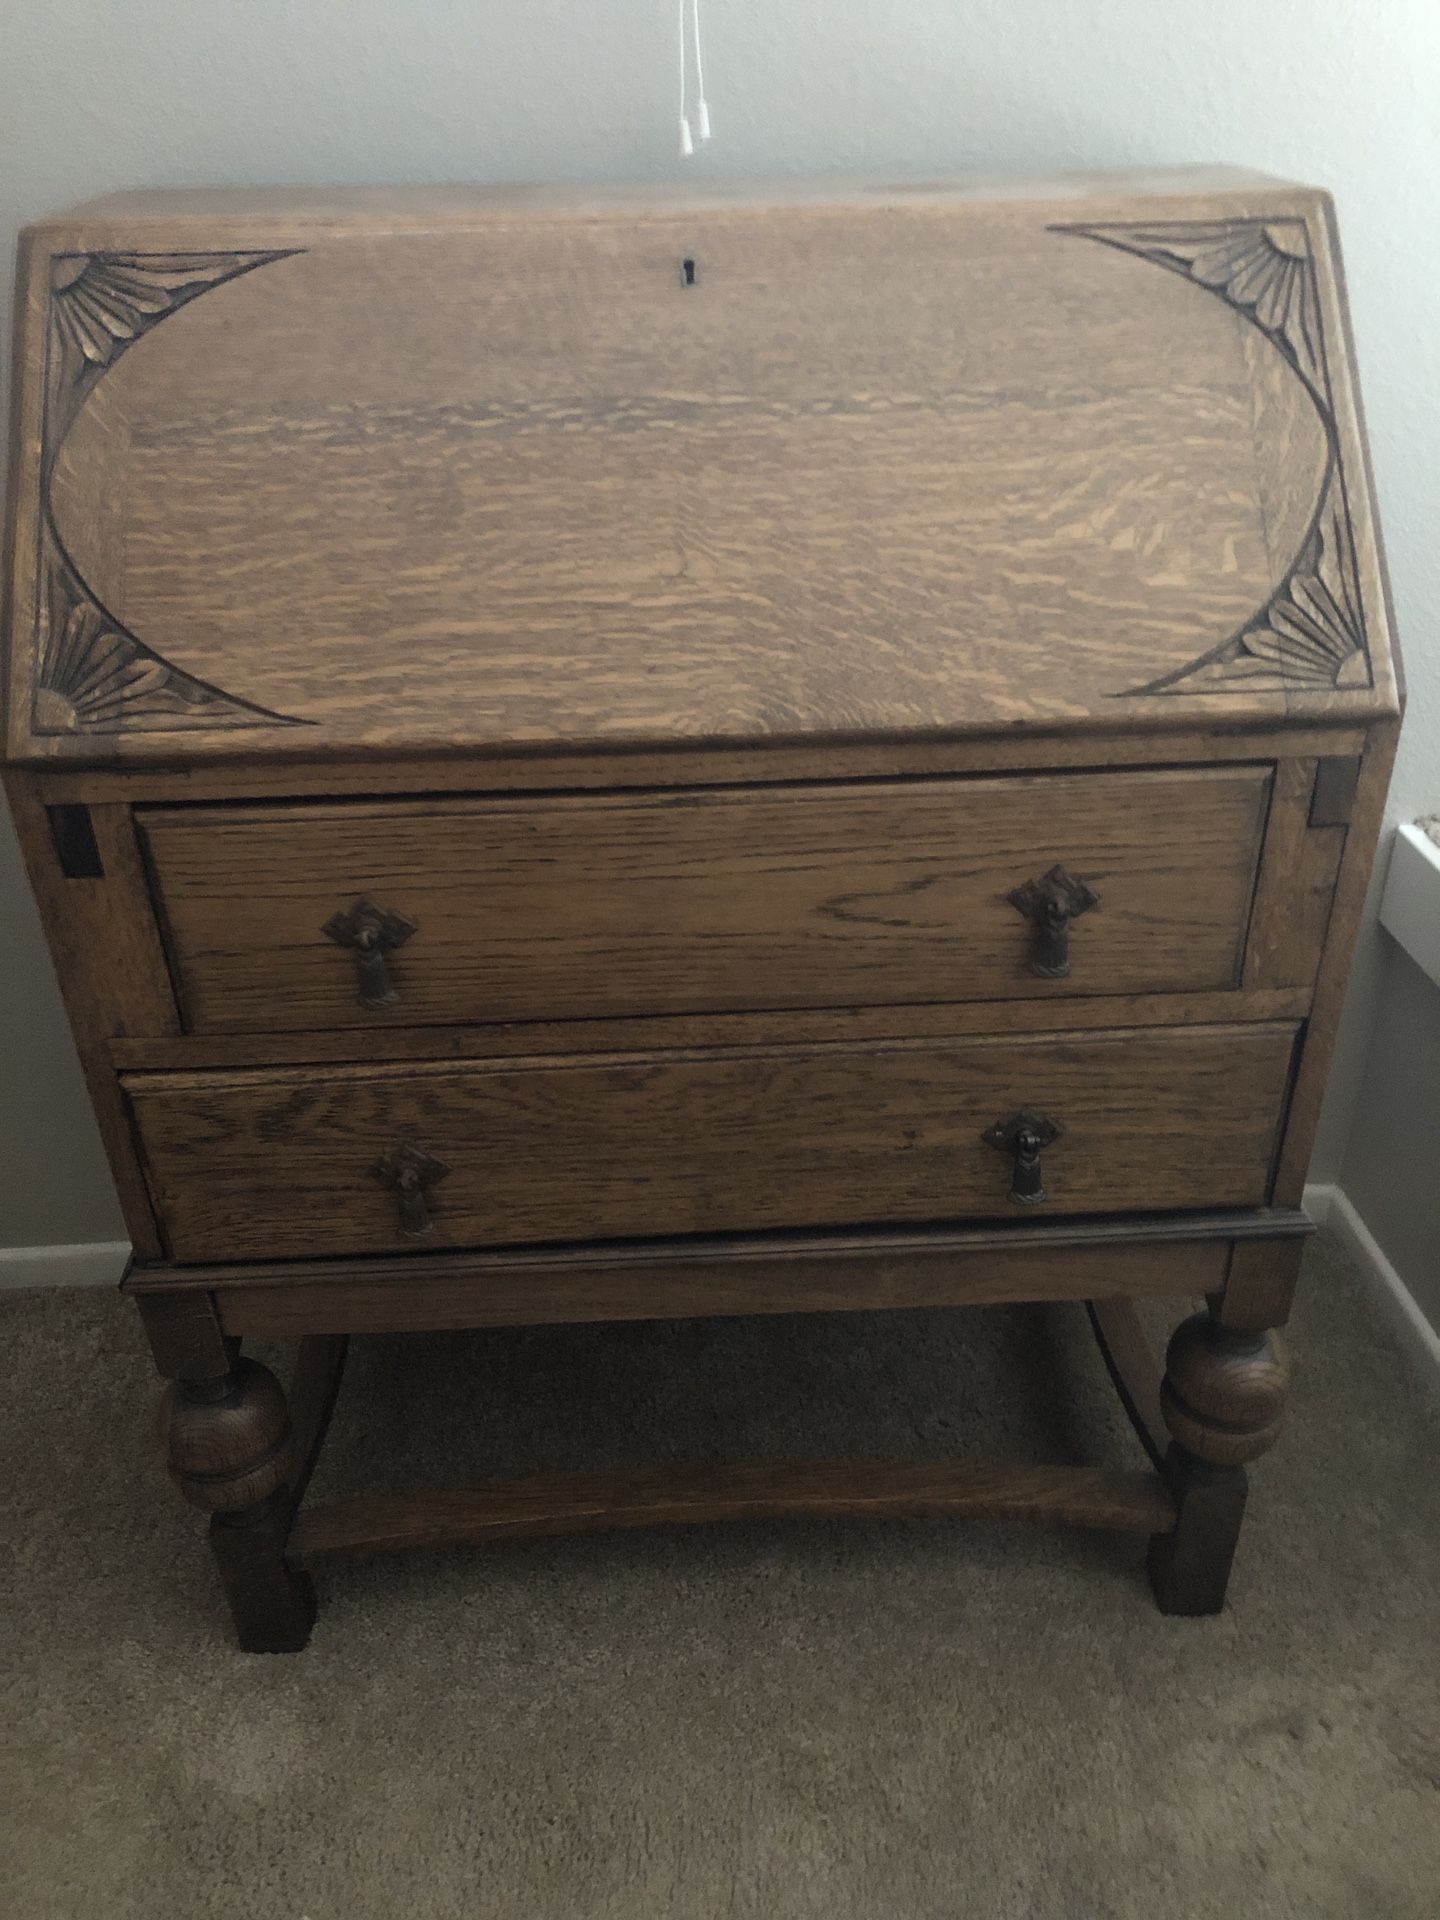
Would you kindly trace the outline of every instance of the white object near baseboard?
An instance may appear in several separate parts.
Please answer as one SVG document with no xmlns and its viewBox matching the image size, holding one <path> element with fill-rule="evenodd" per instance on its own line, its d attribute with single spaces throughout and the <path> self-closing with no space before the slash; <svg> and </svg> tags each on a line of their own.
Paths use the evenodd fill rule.
<svg viewBox="0 0 1440 1920">
<path fill-rule="evenodd" d="M 1304 1197 L 1306 1209 L 1321 1227 L 1333 1233 L 1367 1281 L 1416 1366 L 1440 1389 L 1440 1336 L 1344 1192 L 1336 1185 L 1308 1185 Z"/>
<path fill-rule="evenodd" d="M 1379 911 L 1380 922 L 1433 981 L 1440 986 L 1440 846 L 1419 826 L 1407 822 L 1397 829 Z"/>
<path fill-rule="evenodd" d="M 128 1242 L 99 1243 L 0 1248 L 0 1290 L 37 1287 L 86 1286 L 115 1286 L 123 1276 L 132 1251 Z"/>
</svg>

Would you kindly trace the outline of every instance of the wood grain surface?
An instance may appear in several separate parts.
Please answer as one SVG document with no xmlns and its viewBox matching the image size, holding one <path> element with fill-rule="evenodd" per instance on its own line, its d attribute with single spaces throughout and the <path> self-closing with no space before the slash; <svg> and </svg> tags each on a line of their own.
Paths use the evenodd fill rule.
<svg viewBox="0 0 1440 1920">
<path fill-rule="evenodd" d="M 295 1567 L 311 1571 L 384 1553 L 426 1547 L 471 1545 L 569 1532 L 736 1521 L 816 1518 L 983 1517 L 996 1520 L 1035 1520 L 1147 1533 L 1170 1526 L 1175 1509 L 1162 1481 L 1154 1474 L 1067 1466 L 992 1466 L 980 1464 L 827 1461 L 540 1476 L 471 1489 L 398 1496 L 369 1496 L 300 1510 L 288 1544 L 287 1557 Z"/>
<path fill-rule="evenodd" d="M 875 1311 L 1090 1299 L 1100 1295 L 1194 1300 L 1223 1286 L 1229 1242 L 1219 1235 L 1284 1222 L 1287 1216 L 1251 1215 L 1170 1216 L 1079 1225 L 829 1232 L 597 1246 L 431 1254 L 401 1258 L 138 1270 L 129 1288 L 140 1302 L 187 1299 L 199 1292 L 230 1334 L 286 1339 L 323 1331 L 388 1332 L 780 1313 Z"/>
<path fill-rule="evenodd" d="M 1353 720 L 1316 724 L 1260 724 L 1245 716 L 1197 718 L 1189 702 L 1171 701 L 1149 717 L 1144 733 L 1117 722 L 1121 707 L 1064 725 L 964 737 L 754 743 L 740 748 L 681 742 L 645 749 L 510 749 L 482 754 L 458 749 L 417 754 L 395 747 L 277 762 L 263 757 L 85 766 L 56 761 L 26 771 L 45 802 L 122 800 L 133 806 L 312 798 L 414 796 L 420 765 L 426 794 L 487 795 L 822 782 L 1176 765 L 1199 765 L 1361 753 L 1367 732 Z"/>
<path fill-rule="evenodd" d="M 1269 786 L 1267 769 L 1246 768 L 600 798 L 147 811 L 142 824 L 190 1030 L 200 1032 L 291 1030 L 735 1010 L 1218 989 L 1236 984 Z M 1069 979 L 1041 980 L 1029 967 L 1035 928 L 1006 896 L 1059 862 L 1099 893 L 1099 906 L 1073 924 Z M 321 930 L 331 915 L 363 898 L 411 917 L 418 932 L 387 959 L 396 1003 L 380 1010 L 361 1004 L 354 957 Z"/>
<path fill-rule="evenodd" d="M 39 905 L 45 933 L 129 1237 L 139 1258 L 158 1256 L 161 1242 L 117 1079 L 104 1052 L 107 1040 L 138 1032 L 159 1036 L 177 1029 L 175 1006 L 128 808 L 116 802 L 88 810 L 102 873 L 72 878 L 63 872 L 51 822 L 30 781 L 7 769 L 4 783 L 30 883 Z"/>
<path fill-rule="evenodd" d="M 203 1034 L 111 1040 L 105 1049 L 110 1064 L 118 1071 L 183 1070 L 336 1062 L 351 1063 L 360 1050 L 368 1061 L 495 1059 L 548 1054 L 683 1051 L 712 1046 L 741 1047 L 819 1042 L 999 1036 L 1053 1031 L 1056 1016 L 1044 997 L 1009 1000 L 809 1009 L 454 1026 L 380 1027 L 366 1033 L 362 1048 L 351 1029 Z M 1274 1022 L 1304 1019 L 1312 999 L 1307 989 L 1229 991 L 1066 998 L 1064 1005 L 1065 1031 L 1074 1033 L 1118 1027 L 1180 1027 L 1244 1021 Z"/>
<path fill-rule="evenodd" d="M 827 1464 L 571 1478 L 316 1509 L 268 1498 L 213 1529 L 243 1646 L 297 1649 L 310 1629 L 309 1567 L 403 1546 L 742 1516 L 970 1512 L 1157 1530 L 1152 1566 L 1163 1609 L 1218 1610 L 1245 1500 L 1239 1461 L 1269 1444 L 1284 1393 L 1276 1345 L 1298 1272 L 1299 1201 L 1381 816 L 1401 702 L 1333 217 L 1323 193 L 1232 171 L 1201 169 L 1119 179 L 598 190 L 422 189 L 111 196 L 22 236 L 4 601 L 7 785 L 139 1263 L 130 1279 L 197 1460 L 224 1437 L 232 1373 L 256 1429 L 224 1471 L 255 1500 L 280 1443 L 284 1399 L 237 1338 L 311 1336 L 296 1392 L 302 1474 L 320 1443 L 347 1332 L 1083 1298 L 1151 1451 L 1157 1403 L 1129 1301 L 1204 1294 L 1210 1308 L 1174 1337 L 1161 1401 L 1175 1441 L 1162 1478 L 1078 1469 Z M 1070 976 L 1041 980 L 1011 891 L 1058 865 L 1099 897 L 1069 929 Z M 321 929 L 364 896 L 417 924 L 387 961 L 394 1006 L 361 1007 L 355 961 Z M 1025 1110 L 1057 1124 L 1036 1209 L 1011 1202 L 1013 1162 L 981 1135 Z"/>
<path fill-rule="evenodd" d="M 401 1231 L 396 1203 L 373 1169 L 390 1147 L 407 1142 L 452 1169 L 430 1196 L 435 1246 L 751 1230 L 819 1224 L 1008 1216 L 1011 1160 L 979 1137 L 991 1124 L 1027 1107 L 1048 1114 L 1067 1130 L 1044 1160 L 1051 1213 L 1263 1203 L 1295 1036 L 1291 1027 L 1259 1026 L 988 1041 L 936 1042 L 464 1066 L 363 1067 L 127 1077 L 126 1083 L 174 1256 L 187 1261 L 413 1248 Z"/>
<path fill-rule="evenodd" d="M 22 399 L 15 546 L 12 750 L 28 758 L 279 755 L 428 746 L 498 747 L 964 734 L 1028 722 L 1096 723 L 1121 699 L 1141 725 L 1195 666 L 1257 632 L 1264 644 L 1185 691 L 1194 716 L 1394 712 L 1386 620 L 1321 196 L 1198 173 L 1165 191 L 981 195 L 970 189 L 736 198 L 728 204 L 534 201 L 535 214 L 430 196 L 218 206 L 207 238 L 204 203 L 125 203 L 31 233 L 22 254 Z M 103 357 L 74 385 L 66 342 L 77 325 L 100 328 Z M 1323 615 L 1312 577 L 1346 602 L 1342 626 L 1316 642 L 1300 630 Z"/>
</svg>

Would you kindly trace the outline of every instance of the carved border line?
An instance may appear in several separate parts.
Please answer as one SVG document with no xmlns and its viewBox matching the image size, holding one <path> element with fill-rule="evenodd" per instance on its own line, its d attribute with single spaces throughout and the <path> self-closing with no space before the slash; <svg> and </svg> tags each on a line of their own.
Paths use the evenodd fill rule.
<svg viewBox="0 0 1440 1920">
<path fill-rule="evenodd" d="M 41 498 L 32 729 L 43 736 L 305 724 L 229 694 L 169 664 L 111 613 L 85 580 L 59 534 L 50 493 L 56 462 L 69 432 L 95 385 L 135 341 L 169 315 L 213 287 L 296 252 L 290 251 L 156 254 L 122 252 L 58 255 L 51 260 L 42 439 Z"/>
<path fill-rule="evenodd" d="M 1237 632 L 1190 664 L 1126 692 L 1131 695 L 1275 692 L 1370 687 L 1373 681 L 1365 629 L 1347 485 L 1340 452 L 1314 260 L 1305 221 L 1297 217 L 1202 222 L 1055 225 L 1049 230 L 1092 240 L 1141 257 L 1182 276 L 1234 308 L 1279 351 L 1306 388 L 1323 427 L 1328 453 L 1325 476 L 1304 538 L 1275 592 Z"/>
</svg>

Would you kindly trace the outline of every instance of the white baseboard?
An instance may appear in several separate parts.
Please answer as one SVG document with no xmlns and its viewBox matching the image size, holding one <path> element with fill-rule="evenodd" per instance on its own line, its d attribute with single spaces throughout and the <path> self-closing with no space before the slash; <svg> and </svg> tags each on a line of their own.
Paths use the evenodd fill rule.
<svg viewBox="0 0 1440 1920">
<path fill-rule="evenodd" d="M 122 1279 L 132 1251 L 128 1242 L 70 1244 L 0 1248 L 0 1291 L 23 1288 L 73 1286 L 114 1286 Z"/>
<path fill-rule="evenodd" d="M 1429 1320 L 1341 1187 L 1334 1185 L 1314 1185 L 1305 1188 L 1305 1206 L 1317 1223 L 1332 1232 L 1345 1248 L 1359 1270 L 1371 1284 L 1375 1296 L 1418 1367 L 1440 1387 L 1440 1332 Z"/>
<path fill-rule="evenodd" d="M 1320 1228 L 1324 1228 L 1329 1224 L 1331 1209 L 1339 1188 L 1333 1184 L 1307 1184 L 1304 1190 L 1303 1205 L 1305 1210 Z"/>
</svg>

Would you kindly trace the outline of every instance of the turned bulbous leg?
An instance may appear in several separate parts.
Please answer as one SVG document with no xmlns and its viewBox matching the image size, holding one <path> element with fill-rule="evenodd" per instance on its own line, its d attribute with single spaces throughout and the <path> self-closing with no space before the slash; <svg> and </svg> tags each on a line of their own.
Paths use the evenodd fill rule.
<svg viewBox="0 0 1440 1920">
<path fill-rule="evenodd" d="M 1224 1328 L 1214 1314 L 1202 1312 L 1183 1323 L 1170 1340 L 1161 1390 L 1161 1411 L 1173 1442 L 1166 1460 L 1166 1474 L 1178 1505 L 1174 1530 L 1152 1538 L 1149 1565 L 1158 1604 L 1165 1613 L 1196 1615 L 1218 1613 L 1222 1609 L 1249 1486 L 1243 1466 L 1270 1448 L 1282 1423 L 1289 1384 L 1289 1358 L 1277 1333 Z"/>
<path fill-rule="evenodd" d="M 1191 1455 L 1216 1467 L 1237 1467 L 1261 1455 L 1273 1444 L 1283 1419 L 1290 1378 L 1288 1354 L 1278 1333 L 1227 1330 L 1204 1311 L 1183 1322 L 1169 1343 L 1161 1392 L 1162 1415 L 1173 1438 Z"/>
<path fill-rule="evenodd" d="M 252 1359 L 238 1357 L 230 1373 L 210 1382 L 171 1381 L 161 1401 L 160 1420 L 170 1471 L 187 1501 L 208 1513 L 237 1512 L 260 1503 L 285 1481 L 290 1432 L 287 1408 L 279 1382 L 269 1370 Z"/>
<path fill-rule="evenodd" d="M 292 1437 L 284 1395 L 273 1373 L 253 1360 L 236 1357 L 226 1373 L 208 1380 L 172 1380 L 161 1405 L 161 1424 L 170 1470 L 187 1501 L 211 1515 L 210 1542 L 235 1622 L 240 1645 L 248 1651 L 297 1651 L 306 1645 L 315 1614 L 312 1583 L 286 1566 L 284 1548 L 292 1508 L 287 1485 L 292 1469 Z"/>
</svg>

